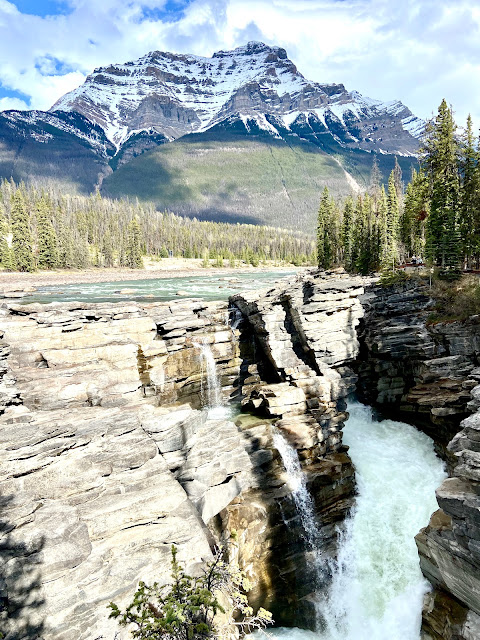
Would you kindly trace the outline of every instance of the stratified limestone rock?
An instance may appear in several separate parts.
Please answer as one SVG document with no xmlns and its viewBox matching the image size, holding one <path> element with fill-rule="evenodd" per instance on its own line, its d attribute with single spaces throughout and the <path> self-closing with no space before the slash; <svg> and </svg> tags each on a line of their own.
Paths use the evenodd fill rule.
<svg viewBox="0 0 480 640">
<path fill-rule="evenodd" d="M 350 368 L 359 351 L 356 328 L 364 312 L 358 300 L 369 280 L 339 275 L 310 274 L 269 291 L 238 294 L 230 300 L 245 316 L 239 350 L 244 356 L 242 387 L 244 408 L 274 421 L 274 426 L 297 450 L 313 497 L 326 560 L 335 556 L 338 532 L 337 525 L 341 524 L 353 503 L 354 472 L 350 459 L 342 447 L 342 426 L 347 417 L 345 397 L 355 388 L 356 376 Z M 270 608 L 279 624 L 312 626 L 314 618 L 312 592 L 319 588 L 318 579 L 312 572 L 312 558 L 306 548 L 301 526 L 278 454 L 271 443 L 262 446 L 272 449 L 272 460 L 266 459 L 259 487 L 241 495 L 222 512 L 223 528 L 237 530 L 240 543 L 239 558 L 256 586 L 252 594 L 252 603 Z M 323 579 L 323 588 L 327 587 L 329 579 L 327 570 Z M 269 442 L 270 434 L 263 432 L 260 440 Z"/>
<path fill-rule="evenodd" d="M 264 375 L 274 379 L 275 383 L 266 384 L 250 375 L 246 376 L 242 390 L 245 397 L 241 403 L 246 409 L 282 418 L 279 427 L 285 426 L 286 435 L 297 448 L 317 447 L 317 455 L 337 451 L 341 446 L 341 429 L 345 417 L 345 398 L 355 387 L 356 377 L 347 365 L 353 363 L 359 352 L 359 345 L 356 330 L 363 312 L 359 299 L 370 280 L 341 274 L 329 275 L 320 273 L 307 275 L 285 285 L 263 292 L 251 292 L 234 296 L 231 301 L 242 312 L 248 323 L 245 333 L 249 331 L 265 359 Z M 306 446 L 298 447 L 300 432 Z"/>
<path fill-rule="evenodd" d="M 460 422 L 469 414 L 470 391 L 477 383 L 473 374 L 480 345 L 480 321 L 478 317 L 473 317 L 463 322 L 428 324 L 428 317 L 434 302 L 430 299 L 428 286 L 412 281 L 399 286 L 387 287 L 373 287 L 361 299 L 365 312 L 360 338 L 364 352 L 358 369 L 360 389 L 367 402 L 379 406 L 385 411 L 392 411 L 397 416 L 421 426 L 435 441 L 440 450 L 448 457 L 446 446 L 459 429 Z"/>
<path fill-rule="evenodd" d="M 65 409 L 86 405 L 119 406 L 147 395 L 156 397 L 158 402 L 192 401 L 198 407 L 200 398 L 199 392 L 205 380 L 198 343 L 209 342 L 226 393 L 232 392 L 240 364 L 227 322 L 227 303 L 182 300 L 163 303 L 142 304 L 130 303 L 95 304 L 58 303 L 50 305 L 6 304 L 0 312 L 6 345 L 10 345 L 9 363 L 22 387 L 23 402 L 27 407 L 44 410 Z M 16 395 L 13 381 L 6 379 L 0 386 L 0 403 L 4 392 L 13 401 Z"/>
<path fill-rule="evenodd" d="M 165 401 L 193 396 L 199 405 L 201 387 L 207 383 L 196 344 L 210 341 L 220 374 L 227 387 L 238 377 L 238 361 L 225 324 L 226 304 L 183 301 L 173 303 L 92 305 L 68 304 L 23 306 L 7 302 L 0 308 L 3 340 L 0 356 L 0 429 L 1 556 L 3 568 L 0 590 L 2 601 L 2 630 L 8 639 L 41 637 L 47 640 L 92 640 L 99 637 L 114 637 L 119 627 L 108 619 L 107 603 L 112 600 L 123 606 L 132 597 L 139 581 L 169 580 L 170 545 L 175 542 L 189 570 L 198 570 L 199 563 L 211 557 L 212 536 L 204 524 L 244 490 L 254 486 L 253 469 L 242 434 L 232 422 L 208 420 L 206 414 L 187 405 L 166 408 Z M 162 369 L 162 383 L 152 382 L 150 374 Z"/>
<path fill-rule="evenodd" d="M 467 639 L 479 637 L 480 627 L 480 413 L 478 412 L 461 422 L 462 429 L 448 446 L 458 460 L 453 476 L 445 480 L 437 491 L 437 499 L 440 509 L 432 518 L 429 526 L 421 531 L 416 538 L 423 572 L 436 589 L 425 604 L 423 618 L 423 635 L 424 639 L 451 638 Z"/>
<path fill-rule="evenodd" d="M 124 604 L 130 599 L 139 581 L 168 580 L 170 546 L 173 542 L 179 546 L 180 556 L 192 568 L 204 558 L 210 558 L 209 536 L 195 508 L 168 468 L 154 441 L 142 426 L 142 406 L 129 405 L 118 408 L 91 407 L 79 409 L 16 413 L 6 412 L 1 432 L 1 466 L 0 485 L 2 497 L 1 514 L 3 539 L 1 548 L 4 581 L 2 588 L 7 617 L 2 626 L 7 638 L 41 637 L 68 640 L 92 639 L 102 635 L 114 635 L 117 625 L 108 620 L 107 603 L 111 600 Z"/>
<path fill-rule="evenodd" d="M 311 555 L 305 548 L 303 525 L 293 502 L 287 476 L 280 457 L 273 443 L 273 431 L 280 428 L 285 436 L 288 432 L 280 420 L 273 425 L 260 419 L 256 423 L 242 426 L 243 433 L 249 443 L 249 457 L 259 465 L 255 471 L 256 483 L 251 489 L 244 491 L 221 512 L 221 529 L 228 532 L 235 531 L 237 535 L 239 561 L 254 586 L 248 597 L 253 607 L 265 606 L 272 611 L 277 624 L 294 624 L 311 628 L 314 618 L 311 597 L 312 592 L 320 586 L 313 568 Z M 300 455 L 309 454 L 311 458 L 304 466 L 310 492 L 313 498 L 325 563 L 336 554 L 337 527 L 342 525 L 346 514 L 353 504 L 354 472 L 350 459 L 346 453 L 338 453 L 320 457 L 316 456 L 311 441 L 297 440 Z M 329 577 L 326 570 L 322 585 L 327 588 Z"/>
</svg>

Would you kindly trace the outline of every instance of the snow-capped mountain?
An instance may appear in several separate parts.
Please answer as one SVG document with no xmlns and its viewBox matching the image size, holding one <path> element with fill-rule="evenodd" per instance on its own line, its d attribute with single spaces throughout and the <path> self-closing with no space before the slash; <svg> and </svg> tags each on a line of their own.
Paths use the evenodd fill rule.
<svg viewBox="0 0 480 640">
<path fill-rule="evenodd" d="M 186 134 L 204 132 L 222 123 L 242 123 L 248 132 L 252 126 L 276 137 L 283 137 L 286 133 L 308 138 L 324 133 L 330 134 L 342 147 L 405 155 L 415 154 L 424 123 L 399 101 L 385 103 L 364 97 L 355 91 L 348 92 L 342 84 L 322 84 L 308 80 L 301 74 L 282 48 L 257 42 L 250 42 L 232 51 L 219 51 L 210 58 L 156 51 L 149 53 L 138 60 L 96 69 L 81 86 L 64 96 L 52 107 L 51 111 L 76 111 L 101 127 L 109 140 L 119 148 L 131 137 L 146 131 L 162 135 L 162 141 L 176 139 Z"/>
<path fill-rule="evenodd" d="M 383 102 L 367 98 L 341 84 L 325 84 L 309 81 L 299 72 L 283 48 L 252 42 L 231 51 L 219 51 L 210 58 L 154 51 L 135 61 L 96 69 L 80 87 L 62 97 L 49 111 L 0 111 L 0 178 L 61 184 L 65 191 L 87 193 L 97 190 L 112 198 L 126 197 L 155 203 L 158 208 L 201 219 L 268 224 L 313 231 L 321 190 L 327 185 L 332 195 L 340 198 L 368 187 L 375 155 L 384 183 L 397 159 L 406 177 L 417 163 L 416 154 L 424 123 L 399 101 Z"/>
</svg>

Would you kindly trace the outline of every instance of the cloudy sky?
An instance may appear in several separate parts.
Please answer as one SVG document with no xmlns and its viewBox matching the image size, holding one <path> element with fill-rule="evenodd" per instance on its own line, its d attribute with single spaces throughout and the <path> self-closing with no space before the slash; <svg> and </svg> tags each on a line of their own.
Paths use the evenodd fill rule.
<svg viewBox="0 0 480 640">
<path fill-rule="evenodd" d="M 217 50 L 234 48 L 252 39 L 283 46 L 300 71 L 309 79 L 321 82 L 343 82 L 349 90 L 355 89 L 368 96 L 385 100 L 400 99 L 422 118 L 430 117 L 444 96 L 453 105 L 458 123 L 470 112 L 480 127 L 480 0 L 0 0 L 0 109 L 47 109 L 63 94 L 81 84 L 88 73 L 98 66 L 135 59 L 152 50 L 164 50 L 209 56 Z"/>
</svg>

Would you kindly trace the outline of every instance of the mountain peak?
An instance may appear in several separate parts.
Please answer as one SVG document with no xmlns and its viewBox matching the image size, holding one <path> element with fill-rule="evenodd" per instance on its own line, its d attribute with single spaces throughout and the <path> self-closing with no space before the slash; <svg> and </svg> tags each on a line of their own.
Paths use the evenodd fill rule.
<svg viewBox="0 0 480 640">
<path fill-rule="evenodd" d="M 98 68 L 88 77 L 83 85 L 62 97 L 50 110 L 77 111 L 102 127 L 109 139 L 119 147 L 134 132 L 152 130 L 170 139 L 204 131 L 234 116 L 257 119 L 259 125 L 269 130 L 265 118 L 274 117 L 287 128 L 303 113 L 307 122 L 312 115 L 341 145 L 380 151 L 411 153 L 417 144 L 410 134 L 415 134 L 422 124 L 401 102 L 384 103 L 364 97 L 356 92 L 348 92 L 342 84 L 322 84 L 307 80 L 288 57 L 285 48 L 251 40 L 246 44 L 229 51 L 218 51 L 210 58 L 187 54 L 153 51 L 134 61 Z"/>
<path fill-rule="evenodd" d="M 277 46 L 271 46 L 259 41 L 249 41 L 247 44 L 236 48 L 232 50 L 221 50 L 213 54 L 212 58 L 217 58 L 230 57 L 244 55 L 257 55 L 266 52 L 274 54 L 280 59 L 285 59 L 288 57 L 285 49 Z"/>
</svg>

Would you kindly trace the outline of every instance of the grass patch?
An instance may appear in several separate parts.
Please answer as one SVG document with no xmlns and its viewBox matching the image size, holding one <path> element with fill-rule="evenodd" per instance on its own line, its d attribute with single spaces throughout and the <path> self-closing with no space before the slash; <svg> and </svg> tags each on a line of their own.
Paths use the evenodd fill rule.
<svg viewBox="0 0 480 640">
<path fill-rule="evenodd" d="M 436 278 L 433 279 L 432 286 L 430 292 L 435 301 L 435 305 L 428 319 L 429 324 L 444 322 L 464 321 L 472 316 L 480 314 L 480 280 L 478 276 L 470 275 L 466 275 L 456 282 L 449 282 Z"/>
</svg>

